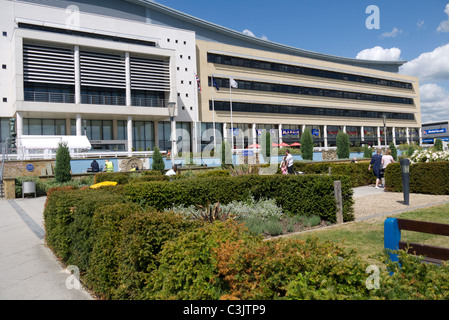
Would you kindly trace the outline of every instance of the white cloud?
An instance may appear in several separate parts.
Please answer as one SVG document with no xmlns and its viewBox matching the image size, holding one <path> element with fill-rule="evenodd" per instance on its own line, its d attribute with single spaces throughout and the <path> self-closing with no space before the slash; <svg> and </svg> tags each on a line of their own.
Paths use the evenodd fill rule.
<svg viewBox="0 0 449 320">
<path fill-rule="evenodd" d="M 438 121 L 449 120 L 449 91 L 435 84 L 425 84 L 420 87 L 421 111 L 422 119 L 422 123 Z"/>
<path fill-rule="evenodd" d="M 406 63 L 400 68 L 400 72 L 405 74 L 414 76 L 419 77 L 421 82 L 432 82 L 449 80 L 449 44 L 444 45 L 435 49 L 431 52 L 426 52 L 422 54 L 417 58 Z"/>
<path fill-rule="evenodd" d="M 444 12 L 448 15 L 448 19 L 440 23 L 440 24 L 437 29 L 437 31 L 444 32 L 449 32 L 449 3 L 448 3 L 445 8 Z"/>
<path fill-rule="evenodd" d="M 398 48 L 385 49 L 379 46 L 376 46 L 376 47 L 368 49 L 363 50 L 357 54 L 356 59 L 368 60 L 389 61 L 396 61 L 400 60 L 401 50 Z"/>
<path fill-rule="evenodd" d="M 251 31 L 247 29 L 243 30 L 243 32 L 244 34 L 252 37 L 256 37 L 254 33 Z"/>
<path fill-rule="evenodd" d="M 394 27 L 392 31 L 390 32 L 386 32 L 381 35 L 382 38 L 394 38 L 398 35 L 403 33 L 403 31 L 398 29 L 399 28 Z"/>
<path fill-rule="evenodd" d="M 418 30 L 424 27 L 425 22 L 423 20 L 419 20 L 416 25 L 417 25 L 417 28 Z"/>
<path fill-rule="evenodd" d="M 250 30 L 246 29 L 242 31 L 243 34 L 256 38 L 257 38 L 253 32 Z M 259 38 L 263 40 L 268 40 L 268 39 L 265 35 L 261 35 L 263 36 Z"/>
</svg>

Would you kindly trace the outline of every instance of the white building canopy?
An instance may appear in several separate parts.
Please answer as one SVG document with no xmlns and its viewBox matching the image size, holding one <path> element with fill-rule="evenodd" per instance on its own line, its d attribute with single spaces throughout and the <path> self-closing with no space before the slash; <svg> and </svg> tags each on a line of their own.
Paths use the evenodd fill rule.
<svg viewBox="0 0 449 320">
<path fill-rule="evenodd" d="M 60 143 L 67 143 L 67 147 L 70 149 L 91 149 L 91 144 L 86 136 L 71 136 L 37 135 L 22 135 L 20 138 L 19 146 L 28 149 L 57 149 Z"/>
</svg>

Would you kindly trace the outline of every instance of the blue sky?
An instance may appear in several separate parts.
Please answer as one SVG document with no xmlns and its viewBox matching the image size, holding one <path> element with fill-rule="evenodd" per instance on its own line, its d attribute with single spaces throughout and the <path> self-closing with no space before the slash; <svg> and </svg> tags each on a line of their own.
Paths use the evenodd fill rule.
<svg viewBox="0 0 449 320">
<path fill-rule="evenodd" d="M 384 60 L 404 60 L 409 61 L 401 68 L 400 73 L 418 76 L 420 80 L 422 122 L 449 120 L 449 0 L 391 0 L 375 1 L 347 0 L 285 0 L 279 1 L 257 0 L 230 0 L 226 1 L 196 0 L 157 0 L 157 2 L 177 10 L 216 24 L 275 42 L 307 50 L 345 57 Z M 372 16 L 373 12 L 365 13 L 369 5 L 375 5 L 379 9 L 378 14 L 379 29 L 368 29 L 366 23 Z"/>
</svg>

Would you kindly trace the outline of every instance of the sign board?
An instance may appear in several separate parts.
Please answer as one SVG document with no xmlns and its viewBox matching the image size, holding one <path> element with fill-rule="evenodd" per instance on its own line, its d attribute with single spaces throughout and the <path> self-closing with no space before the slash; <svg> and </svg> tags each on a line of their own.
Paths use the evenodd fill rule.
<svg viewBox="0 0 449 320">
<path fill-rule="evenodd" d="M 423 133 L 426 134 L 433 134 L 446 133 L 446 128 L 443 128 L 439 129 L 434 129 L 424 130 Z"/>
</svg>

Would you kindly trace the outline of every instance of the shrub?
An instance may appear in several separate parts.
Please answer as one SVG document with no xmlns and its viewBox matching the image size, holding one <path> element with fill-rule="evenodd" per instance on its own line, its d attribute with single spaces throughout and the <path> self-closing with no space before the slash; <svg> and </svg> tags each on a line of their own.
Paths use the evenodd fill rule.
<svg viewBox="0 0 449 320">
<path fill-rule="evenodd" d="M 441 139 L 435 139 L 434 148 L 437 151 L 443 151 L 443 144 Z"/>
<path fill-rule="evenodd" d="M 153 153 L 153 157 L 152 170 L 159 171 L 163 172 L 165 170 L 165 166 L 162 155 L 158 147 L 155 147 Z"/>
<path fill-rule="evenodd" d="M 66 182 L 71 180 L 71 170 L 70 161 L 71 159 L 69 150 L 67 146 L 67 143 L 59 143 L 58 148 L 56 152 L 56 158 L 55 171 L 54 169 L 55 174 L 55 178 L 57 182 L 62 182 L 60 183 Z"/>
<path fill-rule="evenodd" d="M 350 143 L 349 136 L 348 134 L 341 131 L 339 131 L 336 138 L 337 149 L 337 153 L 338 159 L 348 159 L 350 155 Z"/>
<path fill-rule="evenodd" d="M 373 152 L 371 148 L 370 148 L 366 143 L 363 148 L 363 158 L 371 158 L 372 156 L 372 152 Z"/>
<path fill-rule="evenodd" d="M 263 140 L 261 144 L 261 151 L 260 153 L 263 157 L 265 161 L 265 163 L 270 163 L 271 161 L 271 152 L 272 144 L 271 135 L 270 131 L 268 131 L 264 129 L 262 134 L 262 138 Z"/>
<path fill-rule="evenodd" d="M 411 164 L 409 176 L 410 178 L 410 193 L 418 193 L 440 195 L 445 195 L 449 194 L 449 167 L 447 162 L 437 161 L 439 162 L 419 163 Z M 402 179 L 400 163 L 393 163 L 388 165 L 385 171 L 385 183 L 388 191 L 401 192 L 403 191 L 402 186 Z"/>
<path fill-rule="evenodd" d="M 215 261 L 212 255 L 212 249 L 218 247 L 220 243 L 227 241 L 245 241 L 245 239 L 257 239 L 250 236 L 244 228 L 230 220 L 223 222 L 219 221 L 180 235 L 173 241 L 167 242 L 160 253 L 160 266 L 154 273 L 145 289 L 147 299 L 182 300 L 217 300 L 226 293 L 227 289 L 226 283 L 218 274 Z"/>
<path fill-rule="evenodd" d="M 306 128 L 303 133 L 300 140 L 302 158 L 305 160 L 313 160 L 313 138 L 310 129 Z"/>
<path fill-rule="evenodd" d="M 197 221 L 189 220 L 182 216 L 171 212 L 160 213 L 156 212 L 137 212 L 124 220 L 121 229 L 120 259 L 118 271 L 118 276 L 120 280 L 120 284 L 115 291 L 115 299 L 144 299 L 148 298 L 148 285 L 153 283 L 153 275 L 163 262 L 163 257 L 160 256 L 163 249 L 166 244 L 201 226 L 203 222 L 196 220 Z"/>
<path fill-rule="evenodd" d="M 228 283 L 229 292 L 220 299 L 257 300 L 286 299 L 359 299 L 368 293 L 365 284 L 366 275 L 365 271 L 366 265 L 362 260 L 352 253 L 345 252 L 336 245 L 331 243 L 320 243 L 314 238 L 304 241 L 287 239 L 267 241 L 222 241 L 219 247 L 212 250 L 217 263 L 218 274 Z"/>
<path fill-rule="evenodd" d="M 274 199 L 287 215 L 308 215 L 317 214 L 324 220 L 335 222 L 336 206 L 335 202 L 333 180 L 342 180 L 343 212 L 345 221 L 351 221 L 353 217 L 352 209 L 353 201 L 349 177 L 339 176 L 280 175 L 269 176 L 245 175 L 235 177 L 218 177 L 210 178 L 174 180 L 169 183 L 156 181 L 152 182 L 129 184 L 124 186 L 124 193 L 129 200 L 147 206 L 153 207 L 160 211 L 182 204 L 186 206 L 199 205 L 205 206 L 209 204 L 218 202 L 223 205 L 227 204 L 233 201 L 245 201 L 249 195 L 253 195 L 256 200 L 264 198 Z"/>
</svg>

